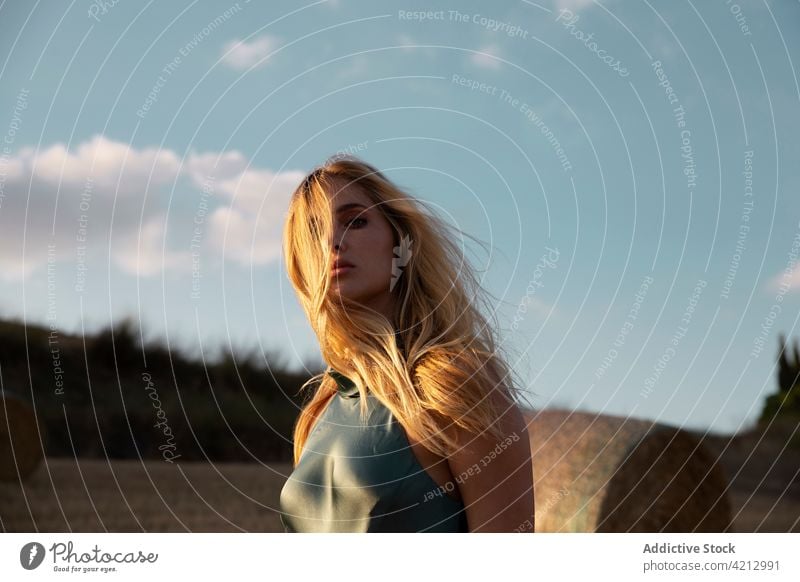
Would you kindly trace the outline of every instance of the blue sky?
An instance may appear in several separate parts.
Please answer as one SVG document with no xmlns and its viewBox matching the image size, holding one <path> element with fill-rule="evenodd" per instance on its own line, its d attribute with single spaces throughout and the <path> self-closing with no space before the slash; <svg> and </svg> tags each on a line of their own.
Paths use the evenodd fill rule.
<svg viewBox="0 0 800 582">
<path fill-rule="evenodd" d="M 365 157 L 467 234 L 488 243 L 488 253 L 466 237 L 461 243 L 494 298 L 500 336 L 538 406 L 563 406 L 728 432 L 751 424 L 774 385 L 778 332 L 796 336 L 800 299 L 800 268 L 795 268 L 800 238 L 798 79 L 800 5 L 796 2 L 453 2 L 241 2 L 4 2 L 0 7 L 0 314 L 81 333 L 132 315 L 149 335 L 207 356 L 223 345 L 259 348 L 295 367 L 319 357 L 316 341 L 284 273 L 279 239 L 288 197 L 302 174 L 339 150 Z"/>
</svg>

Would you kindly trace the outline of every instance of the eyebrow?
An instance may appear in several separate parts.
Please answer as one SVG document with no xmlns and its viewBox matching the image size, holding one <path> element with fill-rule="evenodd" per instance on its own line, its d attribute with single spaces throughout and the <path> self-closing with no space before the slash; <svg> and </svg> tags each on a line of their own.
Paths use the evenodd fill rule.
<svg viewBox="0 0 800 582">
<path fill-rule="evenodd" d="M 356 208 L 361 208 L 368 211 L 367 207 L 362 204 L 358 203 L 348 203 L 342 205 L 335 210 L 336 214 L 339 214 L 351 209 Z"/>
</svg>

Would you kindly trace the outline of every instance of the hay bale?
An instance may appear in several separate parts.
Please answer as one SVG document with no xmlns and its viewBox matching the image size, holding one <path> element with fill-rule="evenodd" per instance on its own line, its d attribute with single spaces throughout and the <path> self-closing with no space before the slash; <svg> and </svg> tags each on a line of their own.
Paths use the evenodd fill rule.
<svg viewBox="0 0 800 582">
<path fill-rule="evenodd" d="M 21 480 L 33 472 L 43 457 L 42 442 L 37 426 L 37 420 L 31 404 L 19 396 L 7 391 L 0 391 L 0 481 L 8 482 Z"/>
<path fill-rule="evenodd" d="M 698 440 L 686 431 L 663 424 L 614 416 L 556 410 L 527 412 L 533 459 L 536 503 L 536 532 L 724 532 L 732 522 L 726 480 L 716 460 Z"/>
</svg>

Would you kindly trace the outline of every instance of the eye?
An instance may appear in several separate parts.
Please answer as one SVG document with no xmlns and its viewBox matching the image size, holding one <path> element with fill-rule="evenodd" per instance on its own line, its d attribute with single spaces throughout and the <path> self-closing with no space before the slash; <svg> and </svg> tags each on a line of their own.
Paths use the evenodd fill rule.
<svg viewBox="0 0 800 582">
<path fill-rule="evenodd" d="M 356 217 L 345 222 L 345 224 L 348 228 L 360 228 L 366 224 L 367 224 L 367 219 L 360 217 Z M 355 225 L 360 221 L 360 225 Z"/>
</svg>

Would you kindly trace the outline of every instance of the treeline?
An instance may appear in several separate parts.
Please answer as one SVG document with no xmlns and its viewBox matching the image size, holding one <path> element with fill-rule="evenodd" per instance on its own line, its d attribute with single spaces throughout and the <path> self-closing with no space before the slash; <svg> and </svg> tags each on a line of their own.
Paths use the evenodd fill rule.
<svg viewBox="0 0 800 582">
<path fill-rule="evenodd" d="M 262 355 L 226 353 L 212 362 L 191 358 L 154 341 L 141 344 L 139 330 L 129 318 L 113 327 L 107 327 L 90 336 L 74 336 L 17 321 L 0 321 L 0 374 L 6 398 L 19 397 L 33 405 L 46 456 L 139 459 L 239 461 L 291 460 L 292 430 L 299 409 L 314 387 L 300 394 L 300 387 L 310 376 L 324 369 L 321 363 L 307 373 L 294 373 L 279 362 L 264 361 Z"/>
<path fill-rule="evenodd" d="M 130 318 L 85 337 L 53 332 L 46 327 L 0 320 L 0 381 L 5 398 L 21 398 L 33 406 L 45 456 L 90 458 L 237 461 L 291 461 L 292 431 L 299 409 L 315 387 L 299 392 L 306 379 L 324 369 L 321 362 L 304 374 L 291 371 L 278 361 L 268 361 L 259 353 L 238 354 L 230 351 L 212 361 L 189 357 L 156 342 L 139 342 L 140 332 Z M 778 390 L 766 397 L 758 423 L 759 428 L 782 433 L 791 448 L 800 448 L 800 347 L 791 351 L 781 335 L 778 356 Z"/>
<path fill-rule="evenodd" d="M 800 449 L 800 407 L 800 347 L 796 341 L 793 350 L 788 346 L 784 334 L 779 334 L 779 344 L 777 382 L 778 386 L 777 391 L 767 396 L 758 423 L 761 429 L 769 429 L 774 433 L 781 433 L 787 441 L 787 447 L 794 449 Z"/>
</svg>

